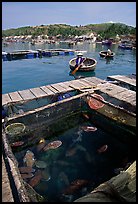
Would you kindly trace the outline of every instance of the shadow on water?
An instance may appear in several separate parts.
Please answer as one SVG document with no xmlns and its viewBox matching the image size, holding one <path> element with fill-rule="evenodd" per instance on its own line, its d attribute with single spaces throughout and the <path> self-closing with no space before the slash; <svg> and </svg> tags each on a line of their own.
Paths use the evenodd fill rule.
<svg viewBox="0 0 138 204">
<path fill-rule="evenodd" d="M 94 77 L 95 75 L 95 71 L 83 72 L 78 71 L 73 75 L 72 75 L 72 71 L 70 71 L 69 74 L 71 76 L 74 76 L 75 79 L 78 79 L 88 77 Z"/>
</svg>

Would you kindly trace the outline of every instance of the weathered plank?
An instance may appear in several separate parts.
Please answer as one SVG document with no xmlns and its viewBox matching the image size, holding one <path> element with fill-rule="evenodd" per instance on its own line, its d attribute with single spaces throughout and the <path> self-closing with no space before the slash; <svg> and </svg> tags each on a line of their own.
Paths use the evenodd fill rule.
<svg viewBox="0 0 138 204">
<path fill-rule="evenodd" d="M 27 89 L 27 90 L 18 91 L 23 99 L 26 100 L 32 99 L 36 98 L 31 91 Z"/>
<path fill-rule="evenodd" d="M 125 83 L 128 84 L 135 86 L 136 86 L 136 79 L 128 77 L 129 76 L 119 75 L 115 75 L 111 76 L 108 76 L 107 79 L 117 80 Z"/>
<path fill-rule="evenodd" d="M 3 94 L 2 97 L 2 105 L 4 105 L 13 101 L 11 99 L 9 95 L 9 94 Z"/>
<path fill-rule="evenodd" d="M 30 90 L 37 98 L 42 97 L 47 95 L 43 90 L 38 87 L 39 88 L 31 88 Z"/>
<path fill-rule="evenodd" d="M 119 95 L 118 94 L 126 91 L 128 89 L 124 88 L 123 88 L 114 84 L 112 84 L 108 82 L 107 83 L 99 84 L 96 86 L 101 89 L 99 90 L 105 93 L 110 95 L 111 96 L 115 96 L 115 94 Z"/>
<path fill-rule="evenodd" d="M 101 83 L 105 80 L 99 79 L 101 78 L 91 77 L 87 77 L 86 80 L 87 80 L 94 83 L 96 85 Z"/>
<path fill-rule="evenodd" d="M 87 87 L 91 87 L 87 85 L 86 87 L 86 84 L 85 84 L 79 80 L 74 80 L 70 83 L 70 87 L 74 88 L 75 89 L 81 89 Z"/>
<path fill-rule="evenodd" d="M 70 83 L 68 81 L 64 82 L 57 83 L 64 88 L 65 89 L 67 90 L 65 91 L 72 91 L 73 90 L 70 86 L 69 88 Z"/>
<path fill-rule="evenodd" d="M 51 86 L 60 92 L 65 92 L 67 90 L 61 86 L 60 85 L 59 83 L 55 84 L 51 84 Z"/>
<path fill-rule="evenodd" d="M 47 86 L 41 86 L 40 88 L 44 91 L 46 91 L 44 92 L 48 95 L 53 95 L 54 93 L 54 92 L 50 90 Z"/>
<path fill-rule="evenodd" d="M 12 102 L 15 102 L 23 100 L 23 99 L 20 94 L 16 91 L 17 92 L 13 92 L 9 93 L 9 94 L 11 98 Z"/>
<path fill-rule="evenodd" d="M 12 192 L 10 185 L 10 183 L 8 175 L 6 169 L 5 162 L 2 154 L 2 202 L 14 202 L 14 200 Z"/>
<path fill-rule="evenodd" d="M 52 85 L 47 85 L 47 89 L 48 87 L 52 92 L 53 90 L 54 95 L 56 93 L 59 93 L 59 91 L 51 86 Z"/>
<path fill-rule="evenodd" d="M 95 83 L 87 80 L 87 78 L 82 78 L 84 79 L 79 79 L 83 82 L 85 82 L 90 86 L 95 86 Z"/>
<path fill-rule="evenodd" d="M 117 81 L 118 82 L 120 86 L 128 88 L 128 89 L 136 91 L 136 79 L 134 78 L 130 78 L 129 76 L 115 75 L 113 76 L 108 76 L 107 79 L 113 81 Z"/>
</svg>

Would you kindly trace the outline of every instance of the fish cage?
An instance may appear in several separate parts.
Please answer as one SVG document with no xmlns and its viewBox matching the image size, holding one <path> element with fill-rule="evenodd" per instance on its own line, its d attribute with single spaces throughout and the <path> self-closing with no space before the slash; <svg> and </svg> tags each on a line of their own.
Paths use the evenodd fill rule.
<svg viewBox="0 0 138 204">
<path fill-rule="evenodd" d="M 13 177 L 14 183 L 18 197 L 18 200 L 22 201 L 37 202 L 72 202 L 76 199 L 85 195 L 90 192 L 100 184 L 105 181 L 116 175 L 116 169 L 122 167 L 124 169 L 128 162 L 133 162 L 135 159 L 136 121 L 135 114 L 129 112 L 110 103 L 101 96 L 97 94 L 90 94 L 87 92 L 76 94 L 71 96 L 61 97 L 57 100 L 51 103 L 41 105 L 25 112 L 13 115 L 4 121 L 2 130 L 3 150 L 11 169 L 8 173 Z M 12 127 L 18 129 L 18 134 L 14 134 Z"/>
</svg>

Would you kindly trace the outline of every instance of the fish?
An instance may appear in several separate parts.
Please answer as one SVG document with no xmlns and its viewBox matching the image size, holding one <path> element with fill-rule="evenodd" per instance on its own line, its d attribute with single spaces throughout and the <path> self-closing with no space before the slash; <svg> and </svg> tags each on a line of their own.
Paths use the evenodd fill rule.
<svg viewBox="0 0 138 204">
<path fill-rule="evenodd" d="M 24 167 L 19 167 L 19 171 L 22 173 L 29 173 L 36 172 L 34 171 L 36 170 L 31 167 L 26 167 L 22 166 Z"/>
<path fill-rule="evenodd" d="M 37 150 L 37 152 L 39 152 L 43 149 L 46 144 L 46 142 L 44 138 L 41 138 L 36 148 Z"/>
<path fill-rule="evenodd" d="M 108 149 L 108 145 L 104 145 L 97 150 L 99 152 L 97 153 L 102 153 L 106 151 Z"/>
<path fill-rule="evenodd" d="M 32 167 L 33 166 L 35 162 L 34 153 L 32 151 L 28 150 L 27 151 L 23 159 L 24 162 L 28 167 Z"/>
<path fill-rule="evenodd" d="M 59 140 L 58 140 L 51 142 L 46 145 L 43 149 L 45 151 L 49 150 L 50 149 L 55 149 L 61 146 L 62 144 L 63 143 Z"/>
<path fill-rule="evenodd" d="M 22 141 L 16 141 L 18 142 L 11 143 L 11 147 L 18 147 L 23 145 L 25 143 Z"/>
<path fill-rule="evenodd" d="M 31 178 L 30 182 L 29 180 L 29 185 L 33 187 L 37 186 L 39 183 L 42 177 L 41 171 L 39 169 L 35 174 L 33 178 Z"/>
<path fill-rule="evenodd" d="M 35 175 L 32 173 L 25 173 L 27 174 L 24 173 L 22 174 L 21 175 L 23 179 L 31 178 Z"/>
<path fill-rule="evenodd" d="M 69 186 L 63 190 L 63 194 L 67 195 L 71 195 L 75 194 L 75 193 L 83 188 L 89 184 L 91 182 L 88 180 L 82 179 L 78 179 L 76 180 L 72 182 L 71 182 L 70 186 Z"/>
<path fill-rule="evenodd" d="M 82 114 L 84 118 L 89 119 L 89 116 L 86 114 L 84 113 Z"/>
<path fill-rule="evenodd" d="M 96 127 L 88 126 L 82 126 L 81 129 L 86 132 L 95 131 L 98 129 Z"/>
</svg>

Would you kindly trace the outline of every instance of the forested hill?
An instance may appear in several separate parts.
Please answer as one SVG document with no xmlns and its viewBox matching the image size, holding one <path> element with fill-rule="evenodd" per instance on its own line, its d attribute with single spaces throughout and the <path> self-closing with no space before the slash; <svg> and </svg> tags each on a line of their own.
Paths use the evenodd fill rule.
<svg viewBox="0 0 138 204">
<path fill-rule="evenodd" d="M 98 34 L 103 38 L 111 38 L 116 36 L 116 34 L 121 35 L 134 34 L 135 36 L 136 32 L 136 27 L 129 26 L 125 24 L 119 23 L 104 23 L 100 24 L 91 24 L 83 26 L 74 26 L 63 24 L 44 25 L 36 26 L 29 26 L 12 29 L 2 30 L 2 37 L 12 36 L 27 35 L 31 35 L 34 37 L 40 35 L 56 36 L 58 35 L 64 37 L 89 34 L 93 32 L 95 32 L 98 36 Z"/>
</svg>

